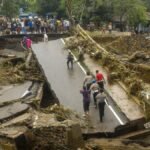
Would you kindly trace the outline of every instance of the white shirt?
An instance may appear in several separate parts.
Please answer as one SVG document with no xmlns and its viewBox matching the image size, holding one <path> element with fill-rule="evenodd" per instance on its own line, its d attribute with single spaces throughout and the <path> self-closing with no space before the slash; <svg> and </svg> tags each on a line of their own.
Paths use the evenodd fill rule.
<svg viewBox="0 0 150 150">
<path fill-rule="evenodd" d="M 84 86 L 85 85 L 92 83 L 93 77 L 91 75 L 87 75 L 85 78 L 83 84 L 84 82 Z"/>
</svg>

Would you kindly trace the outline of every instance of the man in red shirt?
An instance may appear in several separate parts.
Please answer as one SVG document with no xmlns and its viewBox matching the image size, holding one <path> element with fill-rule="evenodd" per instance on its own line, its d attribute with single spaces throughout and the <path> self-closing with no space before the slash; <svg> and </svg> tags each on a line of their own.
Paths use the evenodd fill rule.
<svg viewBox="0 0 150 150">
<path fill-rule="evenodd" d="M 98 70 L 96 70 L 96 80 L 100 88 L 100 89 L 104 89 L 104 84 L 105 80 L 103 74 L 98 72 L 100 71 Z"/>
</svg>

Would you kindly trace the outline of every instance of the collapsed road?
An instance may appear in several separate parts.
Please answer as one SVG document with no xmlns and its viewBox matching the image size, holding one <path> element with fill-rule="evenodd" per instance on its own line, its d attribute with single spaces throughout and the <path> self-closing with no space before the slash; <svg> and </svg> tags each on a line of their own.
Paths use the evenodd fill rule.
<svg viewBox="0 0 150 150">
<path fill-rule="evenodd" d="M 2 149 L 8 147 L 12 149 L 16 148 L 19 149 L 39 149 L 43 145 L 48 145 L 55 148 L 52 149 L 64 149 L 61 147 L 69 145 L 72 149 L 75 149 L 78 147 L 83 147 L 83 143 L 80 132 L 85 135 L 95 136 L 99 135 L 103 137 L 110 137 L 118 135 L 122 133 L 126 133 L 133 130 L 136 126 L 129 126 L 129 122 L 128 118 L 117 109 L 116 105 L 109 96 L 110 102 L 106 107 L 106 111 L 105 122 L 102 124 L 99 123 L 98 112 L 99 111 L 95 110 L 93 102 L 91 102 L 90 111 L 91 118 L 88 120 L 80 119 L 85 123 L 84 127 L 79 123 L 82 128 L 82 130 L 75 124 L 71 122 L 64 122 L 63 125 L 59 122 L 54 119 L 52 115 L 46 113 L 49 112 L 56 112 L 63 111 L 61 112 L 66 118 L 66 110 L 68 116 L 68 110 L 55 106 L 51 108 L 47 112 L 42 110 L 38 111 L 39 103 L 36 103 L 40 100 L 40 105 L 45 105 L 45 102 L 49 101 L 51 103 L 58 103 L 62 104 L 66 107 L 76 111 L 80 118 L 83 112 L 82 105 L 82 97 L 79 92 L 82 87 L 82 83 L 85 75 L 75 62 L 73 70 L 68 70 L 66 64 L 66 57 L 68 52 L 64 50 L 64 46 L 58 35 L 57 38 L 54 38 L 47 43 L 39 42 L 33 44 L 33 50 L 34 54 L 30 60 L 35 59 L 37 70 L 39 70 L 35 77 L 28 76 L 28 80 L 24 83 L 14 84 L 1 86 L 1 95 L 2 99 L 0 108 L 4 115 L 2 115 L 0 133 L 0 142 L 3 146 Z M 60 141 L 61 145 L 54 145 L 48 141 Z M 63 120 L 58 113 L 57 118 L 57 119 L 62 121 Z M 39 144 L 42 138 L 45 137 L 47 138 Z M 11 54 L 8 55 L 12 57 L 12 50 L 8 49 Z M 30 61 L 29 66 L 34 63 Z M 36 77 L 42 75 L 41 79 Z M 35 144 L 31 142 L 34 138 Z M 69 137 L 70 141 L 65 142 Z M 31 132 L 31 129 L 34 129 L 34 132 Z M 56 138 L 54 135 L 54 130 L 56 134 Z M 11 47 L 14 48 L 13 43 Z M 8 40 L 11 40 L 10 36 Z M 113 110 L 110 109 L 110 105 Z M 6 114 L 5 110 L 8 110 Z M 67 131 L 69 126 L 69 132 Z M 68 136 L 66 138 L 66 132 Z M 74 144 L 74 148 L 71 147 Z M 52 67 L 55 65 L 57 67 Z M 16 82 L 10 81 L 14 83 Z M 20 111 L 18 107 L 21 109 Z M 62 113 L 64 110 L 64 114 Z M 3 144 L 1 143 L 3 140 Z M 79 141 L 78 143 L 75 141 Z"/>
<path fill-rule="evenodd" d="M 50 83 L 52 88 L 55 92 L 61 104 L 62 104 L 66 107 L 68 107 L 73 110 L 76 111 L 82 116 L 83 112 L 82 96 L 79 91 L 81 90 L 83 82 L 85 75 L 84 73 L 78 65 L 77 63 L 74 63 L 74 69 L 72 70 L 67 68 L 66 61 L 68 51 L 64 50 L 64 46 L 60 38 L 55 40 L 49 41 L 48 43 L 40 42 L 36 44 L 33 44 L 32 48 L 38 60 L 44 71 L 49 83 Z M 98 133 L 105 132 L 114 132 L 115 128 L 121 125 L 125 125 L 128 121 L 124 116 L 119 114 L 117 111 L 118 115 L 122 116 L 121 120 L 123 120 L 123 124 L 122 122 L 120 123 L 116 117 L 109 108 L 107 104 L 106 109 L 106 114 L 105 118 L 104 123 L 100 124 L 99 121 L 99 116 L 98 111 L 94 106 L 94 102 L 91 102 L 90 109 L 90 122 L 89 120 L 90 127 L 82 131 L 88 134 L 89 133 Z"/>
</svg>

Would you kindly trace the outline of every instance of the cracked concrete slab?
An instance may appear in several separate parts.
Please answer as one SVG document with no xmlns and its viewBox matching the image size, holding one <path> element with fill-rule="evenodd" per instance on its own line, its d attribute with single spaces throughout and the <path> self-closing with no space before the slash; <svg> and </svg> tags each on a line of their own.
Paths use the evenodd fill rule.
<svg viewBox="0 0 150 150">
<path fill-rule="evenodd" d="M 0 104 L 6 103 L 8 102 L 12 102 L 18 99 L 20 99 L 25 92 L 27 90 L 29 90 L 27 89 L 31 86 L 32 82 L 28 81 L 22 84 L 18 84 L 6 86 L 1 86 L 0 95 Z"/>
<path fill-rule="evenodd" d="M 0 115 L 1 113 L 0 117 L 0 121 L 3 121 L 7 119 L 18 115 L 23 113 L 28 110 L 29 106 L 26 104 L 20 103 L 22 102 L 16 102 L 18 103 L 11 104 L 0 108 Z"/>
</svg>

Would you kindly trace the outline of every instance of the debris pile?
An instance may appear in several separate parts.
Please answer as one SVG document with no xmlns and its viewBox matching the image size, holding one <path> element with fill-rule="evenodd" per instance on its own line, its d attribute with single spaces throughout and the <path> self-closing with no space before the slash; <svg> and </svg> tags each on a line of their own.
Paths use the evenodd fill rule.
<svg viewBox="0 0 150 150">
<path fill-rule="evenodd" d="M 117 72 L 114 74 L 118 74 L 118 79 L 121 79 L 126 85 L 130 85 L 129 87 L 130 93 L 134 93 L 137 97 L 140 93 L 140 91 L 144 90 L 146 85 L 150 83 L 150 77 L 149 79 L 150 73 L 150 66 L 149 68 L 150 60 L 150 41 L 143 36 L 139 35 L 137 36 L 126 36 L 120 37 L 115 40 L 111 42 L 110 43 L 110 38 L 108 35 L 108 42 L 106 42 L 106 36 L 105 38 L 104 36 L 105 40 L 104 44 L 102 41 L 103 37 L 100 36 L 99 35 L 99 40 L 96 39 L 96 41 L 103 45 L 108 51 L 109 51 L 110 55 L 114 56 L 114 58 L 112 61 L 111 57 L 107 57 L 102 60 L 103 64 L 107 66 L 109 68 L 110 72 Z M 139 90 L 136 91 L 133 87 L 137 87 Z M 120 72 L 122 77 L 119 76 Z M 123 64 L 122 66 L 118 64 Z M 130 80 L 130 83 L 127 81 Z M 116 80 L 116 75 L 115 78 Z M 135 78 L 137 79 L 132 79 Z"/>
<path fill-rule="evenodd" d="M 0 81 L 1 85 L 0 90 L 0 96 L 2 96 L 0 103 L 1 120 L 0 131 L 0 149 L 8 149 L 13 150 L 17 149 L 22 150 L 44 150 L 48 149 L 59 150 L 75 150 L 84 146 L 84 142 L 82 137 L 81 128 L 80 126 L 84 126 L 84 121 L 74 112 L 60 105 L 53 103 L 58 103 L 57 98 L 55 94 L 46 81 L 45 77 L 43 73 L 40 68 L 36 59 L 33 54 L 28 63 L 30 65 L 25 65 L 31 53 L 30 51 L 25 51 L 21 49 L 18 54 L 15 49 L 4 49 L 0 51 Z M 40 107 L 41 102 L 43 103 L 46 101 L 52 101 L 50 106 L 46 103 L 48 107 L 44 108 Z M 18 94 L 20 92 L 23 96 Z M 6 96 L 8 91 L 8 97 Z"/>
<path fill-rule="evenodd" d="M 131 54 L 137 51 L 139 51 L 148 52 L 150 48 L 150 41 L 143 36 L 141 35 L 133 35 L 135 36 L 130 36 L 119 38 L 121 39 L 117 41 L 119 42 L 112 43 L 111 47 L 112 47 L 119 50 L 123 53 L 126 53 Z"/>
<path fill-rule="evenodd" d="M 149 65 L 150 61 L 150 41 L 142 36 L 131 36 L 115 37 L 108 35 L 108 37 L 106 36 L 98 36 L 94 37 L 94 39 L 101 45 L 99 45 L 83 30 L 78 25 L 77 28 L 77 33 L 75 37 L 68 41 L 69 45 L 74 45 L 73 48 L 74 46 L 77 52 L 78 50 L 77 44 L 80 44 L 79 45 L 84 52 L 88 54 L 92 57 L 99 63 L 105 67 L 109 72 L 109 74 L 108 79 L 111 84 L 114 82 L 118 81 L 122 81 L 122 83 L 128 87 L 127 89 L 128 93 L 137 97 L 139 101 L 139 103 L 144 110 L 147 118 L 150 118 L 149 113 L 148 114 L 149 110 L 145 110 L 145 105 L 150 105 L 150 98 L 149 96 L 145 96 L 150 92 L 147 92 L 147 86 L 150 87 L 149 82 L 150 84 L 150 69 Z M 148 93 L 144 96 L 141 96 L 143 92 Z M 83 45 L 79 43 L 84 43 Z M 99 46 L 102 45 L 103 47 Z"/>
<path fill-rule="evenodd" d="M 48 91 L 49 86 L 46 86 L 46 93 L 48 96 L 44 96 L 45 92 L 43 88 L 46 82 L 44 76 L 40 70 L 37 64 L 36 59 L 32 56 L 30 61 L 30 65 L 26 66 L 26 62 L 28 54 L 23 57 L 14 57 L 6 55 L 5 59 L 0 57 L 0 81 L 1 85 L 8 85 L 11 83 L 20 83 L 26 80 L 28 81 L 32 81 L 30 88 L 27 88 L 27 94 L 24 99 L 20 98 L 17 102 L 14 101 L 11 104 L 5 103 L 6 106 L 8 106 L 9 114 L 13 103 L 15 106 L 13 109 L 16 109 L 16 105 L 14 104 L 18 103 L 18 107 L 25 105 L 25 109 L 20 113 L 16 115 L 14 115 L 10 118 L 2 121 L 0 128 L 0 149 L 8 149 L 13 150 L 17 149 L 24 150 L 45 150 L 49 149 L 56 150 L 89 150 L 118 149 L 122 150 L 128 147 L 129 150 L 132 148 L 137 150 L 139 149 L 135 145 L 129 144 L 129 148 L 126 144 L 114 144 L 114 140 L 105 142 L 101 141 L 100 143 L 93 141 L 87 141 L 86 146 L 82 138 L 81 127 L 86 127 L 86 122 L 82 119 L 74 112 L 60 105 L 56 104 L 50 106 L 46 108 L 40 108 L 40 101 L 46 98 L 51 95 L 50 99 L 54 99 L 53 95 L 52 93 L 48 94 L 48 92 L 52 92 L 50 88 Z M 112 57 L 108 55 L 104 55 L 99 51 L 93 43 L 89 43 L 87 39 L 84 39 L 78 36 L 78 40 L 75 39 L 71 41 L 69 48 L 74 48 L 77 52 L 80 45 L 82 51 L 83 49 L 94 58 L 102 60 L 104 66 L 109 67 L 112 72 L 111 76 L 112 80 L 117 79 L 127 79 L 123 76 L 129 76 L 126 67 L 119 66 L 119 73 L 115 70 L 118 65 L 119 61 Z M 130 79 L 125 82 L 133 86 L 129 87 L 134 90 L 132 91 L 139 90 L 140 92 L 142 86 L 137 88 L 137 84 L 134 84 Z M 42 86 L 36 86 L 34 85 L 39 85 L 42 81 Z M 108 57 L 109 62 L 105 61 Z M 34 86 L 36 87 L 31 91 L 30 91 Z M 115 67 L 111 64 L 114 62 Z M 33 96 L 29 95 L 33 93 Z M 137 82 L 135 78 L 135 83 Z M 140 85 L 138 81 L 138 85 Z M 0 108 L 4 106 L 0 106 Z"/>
<path fill-rule="evenodd" d="M 73 113 L 70 109 L 66 108 L 65 108 L 61 105 L 59 105 L 55 104 L 55 105 L 48 107 L 42 110 L 42 112 L 47 113 L 54 113 L 56 115 L 56 119 L 59 121 L 63 121 L 67 119 L 71 119 L 73 114 Z"/>
<path fill-rule="evenodd" d="M 36 142 L 35 147 L 39 147 L 39 149 L 53 148 L 55 150 L 55 149 L 59 150 L 69 150 L 69 148 L 74 149 L 75 146 L 77 148 L 84 145 L 81 133 L 80 124 L 81 119 L 77 117 L 75 113 L 68 109 L 67 110 L 62 106 L 60 106 L 55 104 L 46 109 L 41 109 L 36 112 L 33 118 L 32 127 L 33 128 L 32 132 L 33 134 L 36 138 Z M 77 129 L 79 131 L 73 131 Z M 76 137 L 79 139 L 74 139 Z M 78 140 L 79 141 L 74 141 L 74 140 Z M 41 139 L 45 138 L 44 139 L 44 140 Z"/>
<path fill-rule="evenodd" d="M 3 148 L 7 147 L 9 148 L 17 146 L 18 149 L 22 149 L 22 146 L 25 146 L 26 149 L 41 150 L 51 149 L 56 150 L 71 150 L 69 149 L 75 150 L 78 148 L 82 148 L 84 145 L 80 125 L 80 118 L 77 118 L 75 113 L 71 112 L 71 110 L 67 110 L 67 112 L 63 106 L 59 106 L 55 104 L 55 105 L 51 106 L 45 110 L 40 108 L 37 110 L 31 107 L 31 109 L 25 114 L 18 117 L 17 117 L 9 122 L 4 123 L 0 128 L 0 136 L 1 134 L 0 144 Z M 56 108 L 60 115 L 60 113 L 65 114 L 67 113 L 68 117 L 64 118 L 59 121 L 58 114 L 56 111 Z M 22 140 L 21 137 L 25 137 L 24 141 L 27 144 L 23 145 L 25 144 L 20 145 L 19 141 Z M 16 140 L 16 139 L 20 139 L 21 140 Z M 70 116 L 69 114 L 70 111 Z"/>
<path fill-rule="evenodd" d="M 1 85 L 4 85 L 12 83 L 13 84 L 17 83 L 21 83 L 25 81 L 26 80 L 32 80 L 30 81 L 37 80 L 42 81 L 43 79 L 42 75 L 40 73 L 39 69 L 37 68 L 35 59 L 33 57 L 30 63 L 30 66 L 27 68 L 25 64 L 25 59 L 27 58 L 14 57 L 16 58 L 7 58 L 2 61 L 0 61 L 0 81 Z M 11 79 L 10 77 L 11 75 Z"/>
<path fill-rule="evenodd" d="M 149 144 L 147 144 L 147 143 L 143 141 L 144 142 L 140 141 L 128 140 L 123 139 L 125 140 L 121 139 L 123 140 L 119 139 L 108 139 L 110 140 L 104 139 L 91 139 L 90 141 L 89 139 L 86 145 L 84 150 L 122 150 L 126 149 L 131 150 L 148 150 L 149 148 Z"/>
</svg>

